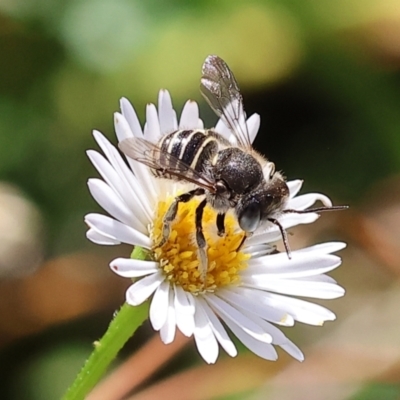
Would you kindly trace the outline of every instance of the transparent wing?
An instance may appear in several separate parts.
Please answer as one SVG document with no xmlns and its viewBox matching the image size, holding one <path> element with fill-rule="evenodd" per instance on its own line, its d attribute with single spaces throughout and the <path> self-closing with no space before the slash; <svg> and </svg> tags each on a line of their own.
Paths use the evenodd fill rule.
<svg viewBox="0 0 400 400">
<path fill-rule="evenodd" d="M 211 192 L 215 192 L 215 183 L 210 177 L 195 170 L 188 165 L 177 158 L 159 148 L 159 146 L 142 138 L 137 137 L 133 137 L 121 141 L 118 146 L 123 153 L 129 157 L 151 168 L 158 177 L 169 179 L 173 179 L 174 178 L 195 184 L 206 189 Z"/>
<path fill-rule="evenodd" d="M 251 150 L 251 142 L 246 123 L 246 116 L 243 105 L 243 100 L 238 85 L 232 72 L 224 61 L 219 57 L 215 55 L 211 55 L 206 58 L 202 68 L 202 75 L 200 88 L 201 92 L 211 107 L 235 136 L 241 146 Z"/>
</svg>

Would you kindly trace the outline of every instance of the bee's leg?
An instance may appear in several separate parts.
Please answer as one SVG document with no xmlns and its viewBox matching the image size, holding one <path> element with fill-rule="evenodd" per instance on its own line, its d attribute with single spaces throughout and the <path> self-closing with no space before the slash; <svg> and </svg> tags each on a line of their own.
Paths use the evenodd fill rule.
<svg viewBox="0 0 400 400">
<path fill-rule="evenodd" d="M 217 225 L 218 235 L 219 236 L 221 237 L 225 235 L 225 227 L 224 223 L 225 219 L 225 213 L 221 214 L 217 214 L 216 225 Z"/>
<path fill-rule="evenodd" d="M 204 199 L 198 206 L 196 210 L 196 218 L 195 222 L 196 228 L 196 240 L 198 248 L 199 254 L 199 270 L 202 277 L 203 282 L 205 283 L 208 264 L 207 254 L 206 249 L 207 251 L 207 243 L 204 236 L 202 225 L 203 213 L 208 199 Z"/>
<path fill-rule="evenodd" d="M 205 191 L 201 188 L 198 188 L 183 194 L 176 197 L 169 207 L 163 219 L 162 237 L 161 241 L 158 245 L 159 248 L 164 245 L 168 239 L 170 234 L 171 225 L 175 218 L 177 214 L 178 208 L 179 203 L 181 202 L 185 203 L 191 200 L 195 196 L 204 195 Z"/>
<path fill-rule="evenodd" d="M 244 232 L 244 235 L 237 249 L 236 250 L 237 252 L 240 251 L 241 248 L 244 244 L 247 238 L 251 237 L 253 233 L 251 232 Z"/>
<path fill-rule="evenodd" d="M 269 218 L 268 220 L 279 228 L 282 238 L 283 242 L 288 258 L 291 259 L 291 253 L 288 240 L 287 238 L 287 234 L 285 230 L 278 220 L 277 219 Z"/>
</svg>

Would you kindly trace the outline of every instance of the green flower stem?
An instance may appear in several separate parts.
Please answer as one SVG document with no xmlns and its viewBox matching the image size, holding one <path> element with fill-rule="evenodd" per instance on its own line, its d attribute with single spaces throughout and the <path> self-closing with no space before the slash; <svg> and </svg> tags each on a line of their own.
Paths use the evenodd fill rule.
<svg viewBox="0 0 400 400">
<path fill-rule="evenodd" d="M 64 396 L 62 400 L 83 400 L 91 390 L 98 382 L 106 371 L 111 362 L 114 360 L 118 353 L 140 325 L 147 319 L 149 304 L 147 302 L 139 306 L 134 307 L 125 303 L 111 322 L 105 334 L 100 340 L 95 342 L 94 350 L 88 359 L 77 377 Z M 145 260 L 147 256 L 147 252 L 143 248 L 135 247 L 130 258 Z"/>
</svg>

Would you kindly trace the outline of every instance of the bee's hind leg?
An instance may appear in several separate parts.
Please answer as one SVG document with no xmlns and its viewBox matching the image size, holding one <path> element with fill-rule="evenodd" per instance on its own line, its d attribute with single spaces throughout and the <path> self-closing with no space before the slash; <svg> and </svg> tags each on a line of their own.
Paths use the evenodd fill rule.
<svg viewBox="0 0 400 400">
<path fill-rule="evenodd" d="M 198 248 L 199 254 L 199 269 L 202 279 L 202 280 L 205 285 L 206 276 L 208 267 L 207 248 L 207 243 L 205 239 L 202 226 L 202 222 L 204 209 L 207 203 L 207 199 L 203 199 L 200 203 L 196 209 L 196 218 L 195 222 L 196 228 L 196 240 Z"/>
<path fill-rule="evenodd" d="M 172 223 L 176 217 L 178 210 L 178 206 L 181 202 L 185 203 L 191 200 L 195 196 L 204 195 L 205 191 L 201 188 L 197 188 L 181 195 L 177 196 L 171 204 L 163 218 L 162 237 L 161 242 L 156 246 L 160 247 L 164 245 L 167 241 L 170 235 L 171 227 Z"/>
</svg>

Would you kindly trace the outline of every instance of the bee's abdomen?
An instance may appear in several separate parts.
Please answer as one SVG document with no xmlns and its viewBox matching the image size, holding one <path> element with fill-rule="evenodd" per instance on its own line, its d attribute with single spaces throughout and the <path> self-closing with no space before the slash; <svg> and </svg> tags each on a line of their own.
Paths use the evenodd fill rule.
<svg viewBox="0 0 400 400">
<path fill-rule="evenodd" d="M 177 164 L 176 159 L 199 172 L 203 170 L 205 165 L 218 151 L 218 143 L 217 139 L 204 130 L 179 130 L 166 135 L 160 140 L 159 145 L 161 151 L 161 156 L 164 160 L 160 160 L 166 169 L 171 168 L 176 168 Z M 175 179 L 172 175 L 163 173 L 163 177 L 171 179 Z M 164 156 L 162 153 L 170 154 L 172 157 Z"/>
</svg>

